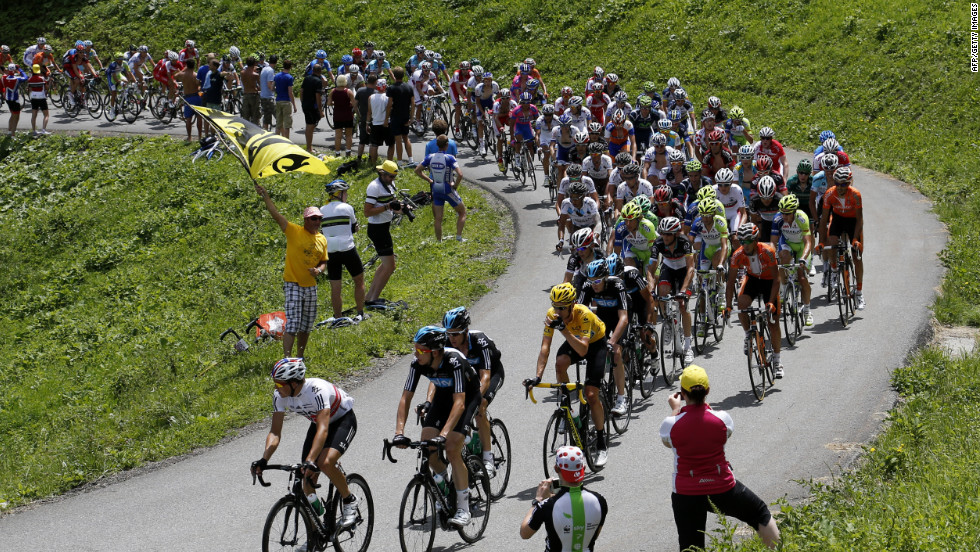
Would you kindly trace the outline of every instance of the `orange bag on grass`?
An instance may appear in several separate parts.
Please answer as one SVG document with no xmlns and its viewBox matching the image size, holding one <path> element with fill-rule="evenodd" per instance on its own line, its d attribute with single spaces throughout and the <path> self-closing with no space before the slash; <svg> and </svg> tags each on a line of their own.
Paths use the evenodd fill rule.
<svg viewBox="0 0 980 552">
<path fill-rule="evenodd" d="M 283 335 L 286 323 L 286 316 L 284 312 L 275 312 L 261 315 L 257 320 L 256 334 L 256 338 L 259 339 L 266 337 L 270 337 L 277 340 L 281 340 Z"/>
</svg>

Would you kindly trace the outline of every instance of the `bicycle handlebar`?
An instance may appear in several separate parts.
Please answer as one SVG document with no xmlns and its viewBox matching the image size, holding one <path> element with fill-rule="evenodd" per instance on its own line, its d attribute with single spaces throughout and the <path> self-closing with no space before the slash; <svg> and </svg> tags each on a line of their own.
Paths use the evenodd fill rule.
<svg viewBox="0 0 980 552">
<path fill-rule="evenodd" d="M 303 470 L 303 465 L 301 464 L 284 465 L 274 464 L 269 464 L 261 471 L 270 470 L 274 470 L 287 471 L 301 474 Z M 261 486 L 266 487 L 271 486 L 271 483 L 267 483 L 263 478 L 261 473 L 257 474 L 253 472 L 252 474 L 253 480 L 253 485 L 258 481 Z M 315 489 L 319 488 L 323 485 L 314 482 L 309 478 L 304 475 L 304 479 Z"/>
<path fill-rule="evenodd" d="M 533 404 L 538 404 L 533 394 L 533 388 L 558 389 L 563 389 L 569 392 L 577 390 L 581 402 L 585 402 L 582 389 L 583 389 L 584 385 L 577 383 L 539 383 L 533 386 L 525 386 L 525 399 L 530 398 Z"/>
<path fill-rule="evenodd" d="M 418 441 L 413 441 L 405 445 L 408 449 L 425 449 L 436 448 L 440 461 L 448 465 L 449 462 L 445 455 L 445 442 L 438 443 L 434 443 L 428 440 L 422 440 Z M 396 446 L 386 438 L 383 441 L 382 460 L 386 458 L 392 463 L 398 463 L 391 453 L 391 449 Z"/>
</svg>

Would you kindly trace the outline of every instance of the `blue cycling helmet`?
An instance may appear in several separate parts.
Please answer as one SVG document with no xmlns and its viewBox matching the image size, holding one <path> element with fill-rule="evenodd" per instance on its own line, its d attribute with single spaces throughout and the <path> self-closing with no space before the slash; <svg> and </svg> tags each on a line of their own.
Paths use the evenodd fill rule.
<svg viewBox="0 0 980 552">
<path fill-rule="evenodd" d="M 315 55 L 317 59 L 324 59 L 328 56 L 327 55 L 325 51 L 321 49 L 317 51 Z"/>
<path fill-rule="evenodd" d="M 530 92 L 522 92 L 519 98 L 520 102 L 520 103 L 525 104 L 530 103 L 533 101 L 533 97 Z"/>
<path fill-rule="evenodd" d="M 536 79 L 530 79 L 527 83 L 527 87 L 531 89 L 536 89 L 539 85 L 539 81 Z"/>
<path fill-rule="evenodd" d="M 353 62 L 353 58 L 350 54 L 346 54 L 342 56 L 341 61 L 343 63 L 351 63 Z"/>
<path fill-rule="evenodd" d="M 489 72 L 485 72 L 482 74 L 482 78 L 486 79 L 488 78 L 492 79 L 493 77 L 493 73 L 488 71 Z"/>
<path fill-rule="evenodd" d="M 668 112 L 668 117 L 672 122 L 676 122 L 682 120 L 683 116 L 680 110 L 675 109 Z"/>
<path fill-rule="evenodd" d="M 341 179 L 335 179 L 325 185 L 325 192 L 328 194 L 333 194 L 348 190 L 349 189 L 349 185 L 345 180 Z"/>
<path fill-rule="evenodd" d="M 609 274 L 614 276 L 618 276 L 624 269 L 624 265 L 622 259 L 619 255 L 614 253 L 609 255 L 605 260 Z"/>
<path fill-rule="evenodd" d="M 604 278 L 609 275 L 609 271 L 605 259 L 598 259 L 591 262 L 587 265 L 586 272 L 587 278 L 592 279 Z"/>
<path fill-rule="evenodd" d="M 561 126 L 570 126 L 573 121 L 572 117 L 567 113 L 565 113 L 558 117 L 558 121 Z"/>
<path fill-rule="evenodd" d="M 448 330 L 457 330 L 469 328 L 471 322 L 469 314 L 466 308 L 462 306 L 446 311 L 443 321 L 443 326 Z"/>
<path fill-rule="evenodd" d="M 836 139 L 835 133 L 830 130 L 825 130 L 820 133 L 819 138 L 820 143 L 822 143 L 828 139 Z"/>
<path fill-rule="evenodd" d="M 75 43 L 75 47 L 77 48 L 86 46 L 85 45 L 85 42 L 81 40 L 77 40 Z"/>
<path fill-rule="evenodd" d="M 431 349 L 444 349 L 447 340 L 447 336 L 445 328 L 433 325 L 429 325 L 423 327 L 417 331 L 413 338 L 413 342 L 427 347 Z"/>
<path fill-rule="evenodd" d="M 532 68 L 529 64 L 523 63 L 519 66 L 519 70 L 521 74 L 527 74 L 531 73 L 532 69 Z"/>
</svg>

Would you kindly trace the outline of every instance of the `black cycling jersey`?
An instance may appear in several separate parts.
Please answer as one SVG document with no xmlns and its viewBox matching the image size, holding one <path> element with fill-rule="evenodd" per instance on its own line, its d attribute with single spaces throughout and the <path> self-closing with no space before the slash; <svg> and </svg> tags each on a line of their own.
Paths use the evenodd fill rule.
<svg viewBox="0 0 980 552">
<path fill-rule="evenodd" d="M 619 277 L 623 282 L 627 289 L 626 290 L 628 294 L 632 295 L 640 292 L 642 288 L 646 288 L 648 284 L 645 278 L 637 268 L 632 266 L 625 266 L 622 273 Z"/>
<path fill-rule="evenodd" d="M 685 186 L 687 193 L 687 204 L 689 205 L 696 200 L 695 199 L 697 193 L 701 188 L 714 186 L 711 178 L 703 175 L 693 180 L 689 177 L 684 179 L 681 183 Z"/>
<path fill-rule="evenodd" d="M 567 262 L 566 268 L 566 272 L 572 274 L 578 279 L 579 276 L 584 277 L 586 268 L 588 263 L 584 262 L 579 252 L 573 251 Z M 603 259 L 602 252 L 597 246 L 593 248 L 593 260 Z M 576 284 L 577 290 L 580 286 Z"/>
<path fill-rule="evenodd" d="M 595 542 L 608 512 L 608 506 L 603 496 L 582 487 L 573 489 L 562 487 L 551 497 L 543 501 L 535 507 L 527 526 L 536 531 L 544 524 L 547 532 L 546 552 L 587 551 L 594 550 Z M 579 516 L 583 517 L 580 521 L 575 519 Z M 573 502 L 573 492 L 576 496 Z M 580 512 L 577 516 L 576 509 Z"/>
<path fill-rule="evenodd" d="M 662 209 L 659 204 L 655 204 L 654 213 L 660 220 L 667 217 L 673 216 L 683 221 L 686 217 L 686 210 L 681 202 L 677 199 L 672 199 L 666 211 Z"/>
<path fill-rule="evenodd" d="M 625 310 L 629 310 L 629 301 L 626 286 L 619 277 L 606 277 L 602 291 L 594 291 L 591 281 L 588 280 L 584 283 L 580 294 L 579 303 L 588 306 L 594 301 L 597 307 L 596 311 L 600 318 L 612 311 Z"/>
<path fill-rule="evenodd" d="M 492 375 L 503 373 L 503 368 L 501 360 L 501 353 L 497 348 L 493 340 L 488 337 L 484 332 L 476 330 L 468 330 L 468 346 L 467 359 L 470 365 L 477 370 L 489 370 Z"/>
<path fill-rule="evenodd" d="M 437 391 L 448 391 L 452 393 L 479 393 L 479 381 L 474 370 L 460 351 L 450 347 L 446 347 L 440 365 L 436 368 L 426 365 L 421 365 L 417 358 L 412 361 L 404 389 L 408 391 L 415 392 L 419 381 L 422 376 L 426 377 L 437 387 Z"/>
<path fill-rule="evenodd" d="M 651 246 L 651 258 L 656 258 L 660 255 L 664 256 L 661 263 L 671 268 L 681 268 L 686 265 L 685 257 L 693 253 L 693 248 L 690 242 L 686 238 L 679 236 L 675 239 L 673 248 L 668 248 L 665 243 L 664 239 L 661 235 Z"/>
<path fill-rule="evenodd" d="M 772 177 L 775 182 L 776 190 L 782 194 L 785 190 L 785 180 L 781 175 L 773 171 L 772 171 L 767 175 Z M 750 189 L 753 196 L 758 193 L 758 184 L 761 177 L 757 175 L 752 181 L 750 185 Z"/>
</svg>

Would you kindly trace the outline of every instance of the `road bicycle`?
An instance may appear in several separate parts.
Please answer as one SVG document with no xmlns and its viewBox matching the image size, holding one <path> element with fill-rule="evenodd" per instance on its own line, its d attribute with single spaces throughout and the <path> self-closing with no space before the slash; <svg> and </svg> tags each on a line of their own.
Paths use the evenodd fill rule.
<svg viewBox="0 0 980 552">
<path fill-rule="evenodd" d="M 494 155 L 496 151 L 497 138 L 492 121 L 492 116 L 488 113 L 484 113 L 483 117 L 481 117 L 479 124 L 481 124 L 483 129 L 483 137 L 486 147 L 486 151 L 480 152 L 482 157 L 486 158 L 487 152 L 491 152 L 491 155 Z"/>
<path fill-rule="evenodd" d="M 782 311 L 781 315 L 785 336 L 789 346 L 795 345 L 798 337 L 802 334 L 804 323 L 802 308 L 802 292 L 798 280 L 798 265 L 794 263 L 779 266 L 786 276 L 786 284 L 781 287 L 780 299 Z"/>
<path fill-rule="evenodd" d="M 52 66 L 48 66 L 49 72 L 48 82 L 46 86 L 46 92 L 53 106 L 59 108 L 63 108 L 63 87 L 68 86 L 68 82 L 63 70 L 57 70 Z"/>
<path fill-rule="evenodd" d="M 124 86 L 117 86 L 117 96 L 115 105 L 111 105 L 111 96 L 106 99 L 104 109 L 104 115 L 107 121 L 113 122 L 121 113 L 124 121 L 130 124 L 134 123 L 142 110 L 137 87 L 135 83 L 129 83 Z"/>
<path fill-rule="evenodd" d="M 535 147 L 534 142 L 529 140 L 524 140 L 521 150 L 523 161 L 523 165 L 522 169 L 525 175 L 530 178 L 533 190 L 537 190 L 537 174 L 534 165 L 535 155 L 534 151 Z M 522 183 L 526 185 L 526 179 L 522 179 Z"/>
<path fill-rule="evenodd" d="M 400 211 L 392 211 L 391 229 L 397 227 L 401 224 L 403 218 L 407 217 L 410 221 L 414 221 L 416 215 L 414 212 L 424 205 L 428 203 L 427 201 L 418 201 L 419 194 L 412 196 L 408 196 L 409 189 L 399 189 L 397 192 L 404 206 Z M 371 268 L 380 258 L 375 249 L 373 243 L 369 240 L 368 244 L 364 249 L 362 253 L 362 258 L 368 259 L 362 263 L 365 270 Z M 431 200 L 427 193 L 421 194 Z"/>
<path fill-rule="evenodd" d="M 169 124 L 176 115 L 177 109 L 177 101 L 170 101 L 168 88 L 162 87 L 157 89 L 150 105 L 151 114 L 163 124 Z M 179 90 L 177 95 L 179 96 Z"/>
<path fill-rule="evenodd" d="M 433 121 L 438 118 L 449 121 L 443 104 L 446 100 L 445 93 L 426 96 L 422 103 L 421 116 L 412 127 L 412 131 L 420 138 L 424 137 L 430 128 Z"/>
<path fill-rule="evenodd" d="M 742 311 L 748 315 L 749 319 L 748 343 L 746 352 L 750 382 L 754 394 L 759 401 L 763 400 L 768 389 L 772 387 L 774 382 L 774 374 L 773 357 L 774 351 L 769 327 L 770 315 L 767 307 L 762 298 L 758 297 L 753 305 Z"/>
<path fill-rule="evenodd" d="M 241 114 L 243 86 L 239 85 L 231 87 L 225 86 L 222 92 L 222 110 L 230 114 Z"/>
<path fill-rule="evenodd" d="M 614 207 L 610 206 L 600 210 L 600 225 L 599 240 L 601 249 L 606 250 L 608 244 L 612 236 L 614 229 L 614 221 L 612 220 L 613 208 Z"/>
<path fill-rule="evenodd" d="M 445 531 L 457 531 L 464 542 L 473 543 L 482 537 L 488 524 L 491 506 L 490 481 L 482 460 L 463 447 L 463 453 L 467 469 L 469 485 L 469 506 L 471 517 L 470 523 L 462 527 L 453 527 L 448 522 L 456 510 L 457 495 L 453 482 L 445 481 L 448 491 L 443 491 L 435 480 L 429 467 L 429 453 L 436 452 L 443 464 L 450 465 L 445 456 L 445 442 L 434 443 L 427 440 L 409 442 L 405 447 L 417 450 L 417 469 L 402 495 L 398 527 L 402 552 L 431 551 L 437 526 Z M 381 457 L 397 463 L 390 450 L 395 446 L 385 438 Z"/>
<path fill-rule="evenodd" d="M 712 270 L 698 270 L 695 288 L 697 292 L 694 314 L 694 351 L 699 355 L 703 354 L 706 347 L 709 331 L 713 334 L 716 343 L 720 343 L 723 337 L 726 325 L 723 314 L 724 306 L 720 282 L 724 281 L 724 273 L 712 268 Z"/>
<path fill-rule="evenodd" d="M 345 474 L 350 491 L 358 500 L 356 521 L 351 525 L 343 528 L 342 498 L 333 485 L 329 483 L 326 501 L 322 502 L 326 510 L 323 516 L 318 515 L 304 493 L 303 481 L 311 481 L 303 475 L 304 469 L 303 464 L 285 465 L 269 465 L 264 470 L 280 470 L 289 472 L 288 492 L 272 506 L 263 528 L 262 552 L 304 550 L 311 552 L 324 551 L 331 543 L 338 552 L 365 552 L 370 545 L 374 522 L 374 508 L 372 494 L 365 479 L 357 474 Z M 264 487 L 271 486 L 259 475 L 253 474 L 253 486 L 256 480 Z M 309 482 L 315 489 L 323 486 Z M 343 473 L 342 467 L 338 464 L 338 468 Z"/>
<path fill-rule="evenodd" d="M 533 404 L 538 404 L 533 394 L 533 388 L 557 389 L 558 399 L 555 410 L 550 417 L 546 425 L 543 444 L 543 464 L 545 477 L 551 477 L 557 451 L 560 447 L 569 445 L 576 446 L 584 452 L 589 469 L 595 473 L 604 467 L 597 465 L 599 453 L 595 423 L 591 423 L 590 409 L 583 392 L 585 386 L 579 382 L 581 362 L 576 364 L 576 381 L 572 383 L 540 383 L 529 387 L 529 380 L 524 380 L 525 398 L 530 398 Z M 604 427 L 607 438 L 611 433 L 611 417 L 608 413 L 609 406 L 603 393 L 599 393 L 600 403 L 606 413 Z M 579 401 L 578 414 L 573 413 L 571 402 L 573 394 L 577 394 Z"/>
<path fill-rule="evenodd" d="M 610 405 L 606 413 L 612 420 L 612 426 L 618 435 L 627 432 L 633 409 L 633 391 L 635 386 L 634 367 L 634 357 L 635 351 L 634 346 L 628 335 L 624 335 L 620 342 L 623 360 L 625 381 L 624 385 L 626 410 L 625 414 L 618 416 L 611 413 L 612 406 L 616 403 L 618 392 L 615 380 L 615 360 L 612 345 L 607 343 L 606 367 L 600 391 L 605 397 L 605 404 Z"/>
<path fill-rule="evenodd" d="M 494 473 L 490 474 L 490 488 L 489 495 L 492 500 L 496 501 L 504 496 L 510 475 L 512 460 L 509 433 L 502 420 L 494 418 L 487 412 L 488 419 L 490 426 L 491 450 L 493 454 Z M 478 430 L 468 428 L 466 439 L 466 448 L 473 457 L 482 458 L 483 449 Z"/>
<path fill-rule="evenodd" d="M 223 158 L 224 153 L 224 149 L 220 140 L 213 136 L 200 139 L 200 144 L 198 149 L 191 153 L 191 163 L 195 162 L 200 159 L 219 161 Z"/>
<path fill-rule="evenodd" d="M 659 355 L 664 381 L 670 387 L 684 369 L 683 332 L 682 312 L 680 307 L 681 301 L 687 299 L 687 294 L 678 294 L 671 296 L 658 296 L 661 322 L 661 331 L 659 343 Z"/>
<path fill-rule="evenodd" d="M 549 199 L 552 204 L 557 200 L 558 188 L 559 187 L 558 174 L 557 154 L 553 152 L 551 156 L 546 185 L 549 191 Z"/>
<path fill-rule="evenodd" d="M 650 356 L 642 337 L 649 330 L 649 336 L 653 341 L 653 349 L 659 353 L 657 344 L 658 338 L 655 329 L 652 325 L 640 324 L 637 316 L 634 312 L 631 316 L 630 330 L 631 334 L 632 360 L 631 365 L 627 366 L 627 377 L 632 377 L 635 388 L 639 390 L 641 397 L 645 399 L 650 397 L 654 391 L 659 363 L 656 359 Z"/>
<path fill-rule="evenodd" d="M 84 82 L 79 90 L 73 94 L 70 90 L 70 84 L 62 85 L 60 94 L 63 99 L 62 106 L 68 116 L 75 119 L 80 113 L 83 108 L 96 120 L 100 117 L 103 107 L 103 101 L 93 83 L 97 79 L 90 75 L 85 77 Z"/>
<path fill-rule="evenodd" d="M 828 299 L 832 301 L 836 300 L 839 311 L 839 318 L 843 326 L 846 327 L 855 314 L 857 303 L 857 279 L 853 256 L 853 248 L 850 238 L 846 233 L 842 233 L 838 240 L 837 249 L 837 268 L 831 270 L 831 282 L 828 293 Z"/>
</svg>

